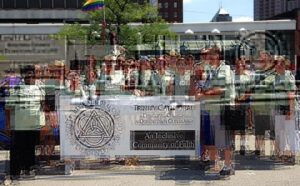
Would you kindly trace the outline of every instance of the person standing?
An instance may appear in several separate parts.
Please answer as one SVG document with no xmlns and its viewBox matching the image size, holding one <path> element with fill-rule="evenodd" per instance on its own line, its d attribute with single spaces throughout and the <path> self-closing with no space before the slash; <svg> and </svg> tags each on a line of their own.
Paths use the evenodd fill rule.
<svg viewBox="0 0 300 186">
<path fill-rule="evenodd" d="M 274 92 L 276 100 L 275 104 L 275 151 L 276 155 L 283 160 L 287 160 L 291 163 L 294 163 L 294 159 L 296 148 L 296 138 L 295 134 L 296 129 L 295 120 L 295 112 L 296 104 L 295 95 L 296 87 L 295 82 L 295 78 L 292 73 L 288 70 L 286 70 L 286 60 L 283 56 L 279 56 L 276 61 L 275 70 L 276 72 L 274 86 Z"/>
<path fill-rule="evenodd" d="M 225 122 L 227 122 L 231 123 L 231 125 L 230 129 L 233 133 L 233 139 L 235 139 L 235 134 L 238 133 L 240 134 L 240 155 L 244 155 L 246 151 L 246 141 L 245 137 L 246 127 L 247 127 L 249 122 L 250 122 L 249 118 L 251 117 L 251 112 L 249 112 L 250 107 L 249 103 L 250 93 L 249 87 L 251 83 L 251 79 L 250 72 L 246 70 L 246 65 L 245 60 L 241 59 L 237 60 L 235 66 L 236 66 L 235 73 L 235 93 L 236 97 L 235 102 L 235 106 L 233 111 L 229 120 L 225 120 Z"/>
<path fill-rule="evenodd" d="M 41 91 L 37 85 L 35 85 L 35 69 L 33 65 L 29 65 L 21 68 L 21 74 L 24 79 L 24 84 L 21 84 L 11 91 L 11 93 L 7 101 L 7 107 L 12 107 L 11 118 L 11 137 L 10 160 L 10 174 L 12 179 L 16 179 L 20 177 L 21 171 L 26 175 L 32 175 L 32 170 L 35 163 L 35 146 L 38 142 L 40 126 L 44 125 L 44 121 L 41 121 L 42 110 L 41 105 L 41 101 L 43 100 Z"/>
<path fill-rule="evenodd" d="M 165 60 L 162 58 L 161 58 L 156 62 L 155 67 L 155 69 L 151 75 L 151 84 L 153 91 L 153 95 L 156 96 L 165 96 L 169 93 L 167 91 L 171 89 L 169 87 L 171 86 L 170 82 L 171 78 L 166 73 L 165 64 Z"/>
<path fill-rule="evenodd" d="M 188 70 L 184 60 L 184 58 L 180 58 L 177 62 L 176 66 L 176 70 L 174 78 L 174 95 L 178 95 L 183 96 L 188 95 L 188 94 L 190 87 L 190 79 L 191 75 L 190 70 Z"/>
<path fill-rule="evenodd" d="M 221 52 L 219 48 L 215 46 L 208 50 L 206 60 L 209 60 L 211 75 L 207 77 L 205 84 L 205 88 L 203 92 L 198 94 L 195 98 L 204 100 L 204 104 L 202 104 L 204 110 L 208 112 L 210 116 L 210 121 L 212 137 L 214 139 L 213 143 L 215 148 L 212 149 L 214 155 L 209 159 L 214 160 L 218 162 L 222 155 L 225 159 L 223 167 L 216 167 L 221 169 L 220 174 L 224 175 L 233 174 L 232 159 L 233 156 L 231 144 L 231 137 L 226 132 L 223 126 L 222 113 L 222 108 L 226 105 L 230 104 L 234 99 L 234 92 L 233 73 L 228 65 L 221 61 Z"/>
<path fill-rule="evenodd" d="M 273 138 L 275 134 L 270 130 L 273 130 L 274 126 L 273 111 L 274 113 L 273 92 L 273 87 L 275 80 L 275 76 L 274 61 L 270 53 L 266 51 L 262 51 L 259 55 L 259 59 L 255 65 L 256 70 L 252 82 L 255 84 L 252 86 L 251 97 L 251 107 L 253 111 L 254 124 L 255 130 L 255 155 L 260 156 L 262 151 L 265 151 L 264 147 L 265 143 L 264 139 L 266 131 L 270 131 L 270 137 Z"/>
</svg>

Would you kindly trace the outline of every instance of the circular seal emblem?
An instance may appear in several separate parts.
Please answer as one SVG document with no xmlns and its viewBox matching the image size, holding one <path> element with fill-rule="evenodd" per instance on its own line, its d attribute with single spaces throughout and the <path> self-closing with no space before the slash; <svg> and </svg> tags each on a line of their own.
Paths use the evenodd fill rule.
<svg viewBox="0 0 300 186">
<path fill-rule="evenodd" d="M 107 112 L 99 108 L 94 108 L 96 109 L 89 109 L 81 111 L 77 116 L 75 120 L 74 127 L 74 134 L 77 141 L 82 145 L 88 148 L 100 148 L 106 145 L 113 138 L 114 134 L 114 128 L 115 126 L 114 121 L 111 115 Z"/>
<path fill-rule="evenodd" d="M 67 153 L 77 155 L 79 154 L 84 156 L 86 155 L 99 156 L 109 154 L 109 152 L 114 150 L 120 139 L 120 135 L 123 130 L 122 123 L 120 116 L 120 110 L 116 107 L 114 103 L 104 100 L 91 100 L 77 106 L 71 107 L 73 108 L 64 114 L 66 118 L 64 128 L 62 125 L 62 131 L 65 131 L 65 136 L 67 140 L 65 143 L 68 148 L 73 149 Z"/>
</svg>

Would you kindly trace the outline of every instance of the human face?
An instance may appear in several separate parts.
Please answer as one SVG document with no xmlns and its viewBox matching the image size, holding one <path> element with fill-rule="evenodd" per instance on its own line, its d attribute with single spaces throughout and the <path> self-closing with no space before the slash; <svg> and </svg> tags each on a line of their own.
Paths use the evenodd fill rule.
<svg viewBox="0 0 300 186">
<path fill-rule="evenodd" d="M 183 71 L 184 73 L 186 66 L 184 59 L 180 59 L 180 61 L 179 59 L 176 65 L 178 70 L 178 71 L 182 72 Z"/>
<path fill-rule="evenodd" d="M 200 56 L 200 61 L 206 63 L 207 59 L 207 53 L 201 53 Z"/>
<path fill-rule="evenodd" d="M 92 70 L 90 71 L 89 69 L 88 73 L 88 77 L 87 75 L 88 79 L 88 82 L 91 84 L 95 82 L 96 78 L 96 73 Z"/>
<path fill-rule="evenodd" d="M 283 60 L 278 60 L 276 66 L 275 64 L 275 69 L 278 74 L 284 74 L 285 72 L 285 61 Z"/>
<path fill-rule="evenodd" d="M 244 61 L 238 60 L 236 63 L 236 73 L 238 74 L 242 73 L 245 69 L 245 63 L 242 62 Z"/>
<path fill-rule="evenodd" d="M 185 63 L 188 67 L 192 67 L 194 65 L 194 61 L 192 57 L 188 57 L 188 59 L 187 57 Z"/>
<path fill-rule="evenodd" d="M 256 63 L 256 65 L 257 69 L 262 70 L 263 70 L 267 67 L 268 63 L 271 59 L 268 53 L 265 52 L 261 52 L 259 56 L 258 63 Z"/>
<path fill-rule="evenodd" d="M 196 67 L 195 65 L 194 73 L 195 75 L 201 79 L 202 79 L 202 78 L 204 74 L 204 69 L 201 65 L 197 65 Z"/>
<path fill-rule="evenodd" d="M 35 65 L 35 77 L 38 79 L 42 77 L 42 71 L 41 66 L 37 65 Z"/>
<path fill-rule="evenodd" d="M 206 59 L 211 66 L 214 67 L 218 67 L 220 64 L 220 59 L 219 54 L 207 54 Z"/>
<path fill-rule="evenodd" d="M 125 61 L 125 59 L 123 58 L 119 58 L 117 59 L 116 68 L 119 68 L 124 65 Z"/>
<path fill-rule="evenodd" d="M 28 85 L 34 85 L 35 83 L 35 75 L 33 71 L 28 71 L 25 76 L 24 79 L 25 84 Z"/>
<path fill-rule="evenodd" d="M 107 75 L 110 74 L 110 73 L 112 69 L 112 61 L 110 60 L 105 60 L 106 73 Z"/>
</svg>

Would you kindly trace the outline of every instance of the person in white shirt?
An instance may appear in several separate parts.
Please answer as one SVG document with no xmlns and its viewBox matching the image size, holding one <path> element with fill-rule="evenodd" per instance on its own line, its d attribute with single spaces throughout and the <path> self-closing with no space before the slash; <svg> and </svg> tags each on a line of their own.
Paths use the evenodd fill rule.
<svg viewBox="0 0 300 186">
<path fill-rule="evenodd" d="M 41 117 L 42 113 L 41 102 L 43 99 L 42 93 L 39 87 L 35 83 L 35 69 L 33 65 L 29 65 L 31 66 L 26 66 L 21 69 L 21 73 L 24 78 L 24 84 L 14 87 L 16 88 L 9 93 L 11 93 L 7 101 L 7 106 L 12 109 L 11 116 L 11 137 L 10 160 L 10 174 L 12 177 L 12 179 L 17 179 L 20 175 L 22 169 L 26 175 L 33 174 L 32 169 L 35 164 L 35 146 L 39 140 L 39 132 L 40 128 L 44 125 L 45 121 L 43 121 L 44 117 Z"/>
</svg>

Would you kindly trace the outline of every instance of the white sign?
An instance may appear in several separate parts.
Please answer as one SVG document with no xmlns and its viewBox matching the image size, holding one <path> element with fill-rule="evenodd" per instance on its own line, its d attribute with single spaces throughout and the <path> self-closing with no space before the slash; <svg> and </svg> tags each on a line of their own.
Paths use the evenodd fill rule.
<svg viewBox="0 0 300 186">
<path fill-rule="evenodd" d="M 59 101 L 60 109 L 60 130 L 61 158 L 67 158 L 102 157 L 125 156 L 129 155 L 148 156 L 161 156 L 166 157 L 178 155 L 196 156 L 198 149 L 200 137 L 200 105 L 183 97 L 143 97 L 143 98 L 132 96 L 104 97 L 94 100 L 83 100 L 79 98 L 73 98 L 69 96 L 61 96 Z"/>
</svg>

